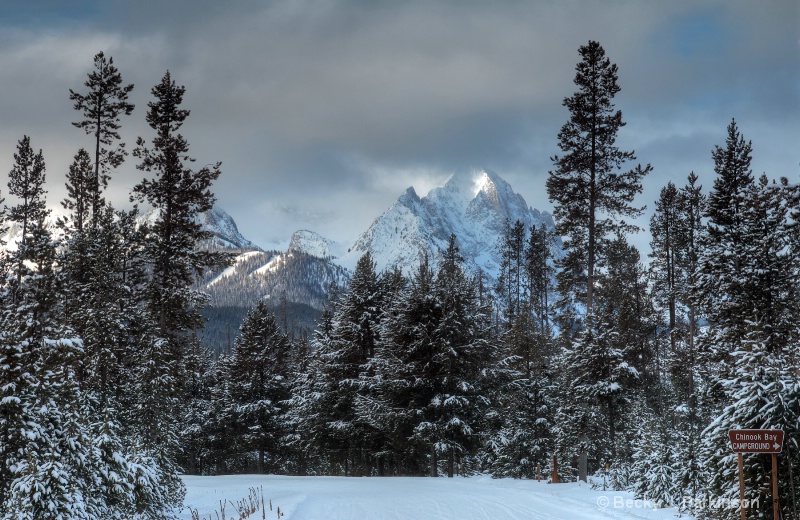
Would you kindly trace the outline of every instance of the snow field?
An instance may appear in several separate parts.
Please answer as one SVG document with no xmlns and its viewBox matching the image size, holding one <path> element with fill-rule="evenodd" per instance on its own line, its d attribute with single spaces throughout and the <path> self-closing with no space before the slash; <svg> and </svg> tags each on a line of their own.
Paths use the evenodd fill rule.
<svg viewBox="0 0 800 520">
<path fill-rule="evenodd" d="M 659 520 L 674 518 L 677 512 L 675 508 L 655 508 L 654 504 L 635 500 L 631 493 L 611 491 L 593 490 L 586 484 L 550 484 L 526 480 L 496 479 L 486 476 L 467 478 L 383 477 L 362 478 L 348 477 L 298 477 L 259 475 L 233 475 L 217 477 L 183 476 L 187 488 L 186 507 L 179 518 L 191 520 L 190 507 L 198 512 L 201 519 L 219 520 L 220 500 L 234 502 L 247 497 L 253 487 L 262 487 L 267 510 L 265 519 L 277 519 L 277 507 L 284 513 L 283 520 L 571 520 L 590 520 L 614 518 Z M 229 502 L 226 507 L 226 517 L 235 517 L 235 509 Z M 253 520 L 263 518 L 260 511 L 248 517 Z M 268 511 L 270 499 L 274 510 Z"/>
</svg>

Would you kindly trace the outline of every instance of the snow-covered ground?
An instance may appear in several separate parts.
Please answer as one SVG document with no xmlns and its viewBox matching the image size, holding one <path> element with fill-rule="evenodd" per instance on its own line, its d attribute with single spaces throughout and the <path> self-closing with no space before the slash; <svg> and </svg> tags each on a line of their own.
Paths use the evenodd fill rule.
<svg viewBox="0 0 800 520">
<path fill-rule="evenodd" d="M 614 518 L 664 520 L 678 516 L 675 508 L 656 508 L 655 504 L 635 500 L 631 493 L 595 490 L 584 484 L 551 484 L 509 479 L 493 479 L 487 476 L 464 478 L 436 478 L 388 477 L 384 478 L 296 477 L 251 475 L 217 477 L 184 476 L 187 487 L 186 505 L 197 511 L 201 519 L 217 519 L 221 501 L 227 501 L 225 517 L 238 517 L 232 503 L 247 497 L 251 487 L 262 488 L 266 505 L 266 519 L 277 519 L 277 507 L 284 513 L 283 520 L 545 520 L 586 520 Z M 187 507 L 181 518 L 191 520 L 192 516 Z M 263 518 L 260 511 L 248 517 L 252 520 Z M 270 499 L 274 510 L 268 511 Z"/>
</svg>

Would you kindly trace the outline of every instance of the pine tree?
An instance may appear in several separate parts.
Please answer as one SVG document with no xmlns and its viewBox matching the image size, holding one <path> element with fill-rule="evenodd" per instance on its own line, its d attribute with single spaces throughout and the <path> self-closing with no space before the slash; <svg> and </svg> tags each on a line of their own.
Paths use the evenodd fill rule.
<svg viewBox="0 0 800 520">
<path fill-rule="evenodd" d="M 286 402 L 290 396 L 290 372 L 292 359 L 291 344 L 276 322 L 275 317 L 265 301 L 261 300 L 248 314 L 241 326 L 241 334 L 236 338 L 230 362 L 225 364 L 227 371 L 223 372 L 233 409 L 232 415 L 240 433 L 234 442 L 247 453 L 258 453 L 256 470 L 262 474 L 269 469 L 273 472 L 280 470 L 285 461 L 286 453 L 282 446 L 283 439 L 288 433 L 283 416 L 286 410 Z"/>
<path fill-rule="evenodd" d="M 686 219 L 681 210 L 680 192 L 673 183 L 669 182 L 666 187 L 662 188 L 659 199 L 656 203 L 655 211 L 650 221 L 651 243 L 651 271 L 654 275 L 654 289 L 656 296 L 661 304 L 666 306 L 669 321 L 668 326 L 671 350 L 676 351 L 679 334 L 678 327 L 679 310 L 678 292 L 681 286 L 686 285 L 686 273 L 681 269 L 686 263 L 684 259 L 685 252 L 682 246 L 686 241 L 683 235 L 685 226 L 681 223 Z"/>
<path fill-rule="evenodd" d="M 137 247 L 123 238 L 123 219 L 111 206 L 104 206 L 95 217 L 93 228 L 80 231 L 71 228 L 66 230 L 65 246 L 59 258 L 61 277 L 64 281 L 65 309 L 64 321 L 84 340 L 84 356 L 80 375 L 83 388 L 93 391 L 103 405 L 119 395 L 119 390 L 131 384 L 124 367 L 131 365 L 131 350 L 128 338 L 130 317 L 128 313 L 131 306 L 135 305 L 129 282 L 124 276 L 124 261 L 134 252 L 129 249 Z"/>
<path fill-rule="evenodd" d="M 16 263 L 17 283 L 19 283 L 24 269 L 22 265 L 27 254 L 24 250 L 29 232 L 33 228 L 43 222 L 48 213 L 46 209 L 44 184 L 45 180 L 45 166 L 41 149 L 36 155 L 30 144 L 30 137 L 25 136 L 17 143 L 17 151 L 14 155 L 15 164 L 9 173 L 8 188 L 9 194 L 20 199 L 20 203 L 7 209 L 8 219 L 19 224 L 21 231 L 21 239 Z"/>
<path fill-rule="evenodd" d="M 721 390 L 721 411 L 704 433 L 703 451 L 711 478 L 708 488 L 710 496 L 735 498 L 736 489 L 731 484 L 736 468 L 727 440 L 727 430 L 732 429 L 783 429 L 790 438 L 797 434 L 800 417 L 800 385 L 795 374 L 800 315 L 798 297 L 798 276 L 797 224 L 790 213 L 798 200 L 796 187 L 789 185 L 787 179 L 772 183 L 763 175 L 754 183 L 746 188 L 742 202 L 742 213 L 738 215 L 741 226 L 743 242 L 740 246 L 745 256 L 739 260 L 740 276 L 736 283 L 744 296 L 738 300 L 747 314 L 740 315 L 745 322 L 745 337 L 732 347 L 725 359 L 732 363 L 714 375 L 714 381 Z M 748 489 L 755 489 L 769 470 L 762 458 L 747 456 L 745 460 L 745 477 Z M 784 463 L 780 496 L 789 497 L 792 483 Z M 768 514 L 770 504 L 762 504 L 762 515 Z M 797 460 L 787 459 L 797 472 Z M 789 506 L 783 502 L 785 514 L 789 513 Z"/>
<path fill-rule="evenodd" d="M 708 204 L 709 229 L 704 237 L 693 298 L 708 316 L 709 330 L 700 337 L 708 386 L 707 398 L 713 404 L 716 417 L 703 434 L 702 457 L 711 480 L 705 486 L 708 497 L 736 498 L 736 491 L 727 478 L 735 476 L 736 464 L 727 442 L 727 430 L 733 428 L 781 428 L 794 431 L 799 413 L 795 372 L 796 362 L 798 292 L 797 225 L 791 209 L 797 205 L 797 189 L 784 180 L 772 183 L 764 175 L 756 182 L 750 169 L 752 145 L 745 141 L 733 120 L 729 126 L 725 148 L 716 147 L 713 154 L 717 176 Z M 765 471 L 758 458 L 745 456 L 745 478 L 752 490 Z M 783 489 L 784 497 L 791 493 Z"/>
<path fill-rule="evenodd" d="M 708 422 L 708 413 L 702 390 L 706 385 L 700 376 L 703 371 L 696 340 L 698 333 L 700 316 L 696 300 L 692 298 L 693 282 L 698 266 L 705 227 L 702 217 L 705 211 L 706 199 L 695 173 L 691 171 L 686 185 L 680 190 L 678 198 L 681 230 L 676 236 L 679 240 L 678 248 L 681 253 L 675 255 L 679 272 L 684 274 L 675 288 L 675 300 L 685 313 L 686 333 L 676 344 L 669 361 L 669 376 L 677 398 L 676 412 L 679 424 L 675 425 L 679 440 L 678 450 L 680 454 L 676 459 L 676 476 L 681 496 L 697 496 L 698 490 L 702 489 L 707 481 L 698 454 L 701 430 Z"/>
<path fill-rule="evenodd" d="M 119 123 L 121 115 L 130 115 L 135 106 L 128 102 L 128 97 L 133 88 L 133 84 L 122 86 L 122 78 L 111 57 L 106 58 L 103 52 L 99 52 L 94 57 L 95 70 L 88 75 L 88 79 L 84 84 L 88 89 L 87 93 L 81 94 L 70 89 L 70 100 L 74 101 L 74 109 L 81 112 L 83 119 L 72 124 L 77 128 L 81 128 L 89 135 L 93 135 L 95 140 L 94 167 L 94 176 L 85 188 L 91 198 L 87 203 L 91 204 L 93 218 L 97 217 L 102 204 L 101 193 L 107 186 L 111 171 L 121 165 L 127 153 L 122 142 L 114 144 L 121 139 L 118 131 L 120 127 Z M 84 166 L 84 158 L 81 158 L 81 166 Z M 77 228 L 82 230 L 82 225 L 78 224 Z"/>
<path fill-rule="evenodd" d="M 631 488 L 638 498 L 645 499 L 662 507 L 668 507 L 682 503 L 681 499 L 684 495 L 680 491 L 675 473 L 676 463 L 673 442 L 677 432 L 671 429 L 668 417 L 656 415 L 642 403 L 638 402 L 635 407 L 635 413 L 631 416 L 649 427 L 640 430 L 635 437 L 633 443 L 633 456 Z"/>
<path fill-rule="evenodd" d="M 424 259 L 405 292 L 389 312 L 382 325 L 382 340 L 377 358 L 381 361 L 378 374 L 382 382 L 380 390 L 388 426 L 395 433 L 393 445 L 402 450 L 405 467 L 412 472 L 422 472 L 426 465 L 431 476 L 437 476 L 440 457 L 445 457 L 448 476 L 454 475 L 457 460 L 468 466 L 482 443 L 481 429 L 490 404 L 487 384 L 489 368 L 497 355 L 497 348 L 492 340 L 490 310 L 479 298 L 476 281 L 465 275 L 455 237 L 451 236 L 447 250 L 443 252 L 438 271 L 434 274 Z"/>
<path fill-rule="evenodd" d="M 514 319 L 511 328 L 502 337 L 503 359 L 495 372 L 499 379 L 494 386 L 498 389 L 493 399 L 499 403 L 498 418 L 501 424 L 490 443 L 492 475 L 534 478 L 539 464 L 545 466 L 552 451 L 552 428 L 553 412 L 550 388 L 552 372 L 549 367 L 552 353 L 552 333 L 549 320 L 549 302 L 553 273 L 551 254 L 552 237 L 543 224 L 539 229 L 533 228 L 525 245 L 522 275 L 523 295 L 520 301 L 519 315 Z"/>
<path fill-rule="evenodd" d="M 315 419 L 315 424 L 309 426 L 322 449 L 328 453 L 334 463 L 342 465 L 345 475 L 369 473 L 373 462 L 371 458 L 373 452 L 380 451 L 378 431 L 365 421 L 359 411 L 359 395 L 363 395 L 361 377 L 366 375 L 367 364 L 375 354 L 382 304 L 382 299 L 374 262 L 370 254 L 366 252 L 358 261 L 347 291 L 334 305 L 329 332 L 319 331 L 314 343 L 318 352 L 314 368 L 318 372 L 313 382 L 317 389 L 317 397 L 311 405 L 316 410 L 312 415 Z"/>
<path fill-rule="evenodd" d="M 89 420 L 89 432 L 84 447 L 87 453 L 85 471 L 103 485 L 95 485 L 104 513 L 97 516 L 130 516 L 149 507 L 159 500 L 159 496 L 147 492 L 137 484 L 143 471 L 150 476 L 159 472 L 154 463 L 144 464 L 133 462 L 142 459 L 140 439 L 136 437 L 137 421 L 132 417 L 136 402 L 132 390 L 136 382 L 134 376 L 140 327 L 140 303 L 138 299 L 142 269 L 136 258 L 140 247 L 139 234 L 134 228 L 136 212 L 115 212 L 111 206 L 105 204 L 95 217 L 93 226 L 81 230 L 61 222 L 64 239 L 58 256 L 60 292 L 63 303 L 60 320 L 83 339 L 83 350 L 76 355 L 77 375 L 81 389 L 80 413 Z"/>
<path fill-rule="evenodd" d="M 56 272 L 56 246 L 44 221 L 48 213 L 43 189 L 45 168 L 42 153 L 34 155 L 26 136 L 19 144 L 14 166 L 9 175 L 9 191 L 19 199 L 19 204 L 10 208 L 11 219 L 25 230 L 13 255 L 11 275 L 3 281 L 0 314 L 0 392 L 0 514 L 2 518 L 66 518 L 87 519 L 102 516 L 108 511 L 103 491 L 95 488 L 97 474 L 91 464 L 89 419 L 84 412 L 76 372 L 83 345 L 60 321 L 59 279 Z"/>
<path fill-rule="evenodd" d="M 598 284 L 595 316 L 565 348 L 559 363 L 562 383 L 569 391 L 561 394 L 557 436 L 561 451 L 575 456 L 577 441 L 585 436 L 589 439 L 591 453 L 598 462 L 616 459 L 616 463 L 627 460 L 630 448 L 624 444 L 626 438 L 623 412 L 640 382 L 652 382 L 653 339 L 655 326 L 652 322 L 653 313 L 646 294 L 638 252 L 620 235 L 607 246 L 605 272 Z M 571 413 L 577 418 L 573 422 L 568 419 Z"/>
<path fill-rule="evenodd" d="M 553 233 L 542 224 L 538 229 L 532 227 L 525 251 L 525 276 L 529 303 L 533 316 L 536 321 L 536 328 L 541 335 L 545 337 L 549 336 L 551 327 L 550 321 L 551 307 L 550 301 L 553 291 L 553 280 L 555 273 L 552 252 L 554 238 Z"/>
<path fill-rule="evenodd" d="M 490 404 L 485 392 L 483 376 L 496 356 L 497 348 L 489 336 L 491 331 L 488 309 L 477 305 L 477 293 L 474 280 L 467 278 L 463 269 L 463 258 L 456 243 L 456 235 L 451 235 L 448 245 L 440 262 L 435 286 L 437 298 L 441 302 L 442 316 L 432 338 L 437 349 L 432 360 L 437 366 L 434 381 L 436 394 L 431 403 L 434 418 L 433 427 L 433 439 L 438 452 L 447 454 L 447 477 L 453 477 L 455 459 L 463 460 L 466 456 L 474 453 L 480 444 L 476 438 L 481 425 L 481 417 Z M 418 428 L 421 434 L 426 435 L 426 428 Z"/>
<path fill-rule="evenodd" d="M 397 460 L 398 472 L 402 474 L 422 475 L 426 474 L 438 475 L 438 461 L 435 447 L 420 439 L 416 430 L 420 422 L 428 419 L 429 412 L 425 409 L 433 397 L 432 365 L 433 347 L 431 337 L 441 314 L 434 293 L 434 273 L 430 266 L 428 255 L 423 255 L 420 264 L 406 286 L 395 292 L 385 311 L 380 327 L 381 340 L 372 364 L 376 375 L 380 380 L 380 397 L 373 411 L 376 421 L 384 422 L 386 430 L 392 432 L 389 442 Z"/>
<path fill-rule="evenodd" d="M 617 132 L 625 125 L 621 112 L 615 109 L 613 99 L 620 89 L 617 83 L 617 66 L 611 63 L 599 42 L 592 41 L 578 49 L 582 59 L 576 68 L 575 83 L 579 90 L 570 97 L 565 98 L 563 104 L 570 112 L 570 119 L 559 132 L 559 147 L 565 155 L 552 157 L 555 169 L 549 172 L 547 183 L 548 196 L 555 205 L 557 232 L 565 238 L 566 253 L 559 276 L 559 287 L 562 294 L 575 292 L 589 317 L 593 312 L 596 270 L 604 255 L 605 239 L 611 232 L 634 230 L 634 226 L 623 221 L 625 217 L 637 217 L 642 210 L 631 205 L 634 196 L 642 190 L 641 179 L 652 170 L 649 164 L 643 168 L 639 165 L 631 170 L 620 171 L 625 163 L 636 159 L 634 152 L 621 150 L 616 145 Z"/>
<path fill-rule="evenodd" d="M 191 332 L 202 325 L 198 309 L 204 305 L 206 298 L 191 286 L 204 269 L 224 264 L 227 255 L 199 250 L 200 241 L 208 238 L 197 218 L 199 214 L 212 208 L 214 199 L 209 187 L 220 175 L 219 164 L 194 171 L 187 165 L 193 161 L 188 156 L 189 144 L 179 131 L 189 114 L 188 110 L 179 108 L 186 88 L 176 85 L 168 71 L 152 90 L 155 100 L 148 103 L 147 122 L 156 134 L 149 149 L 143 137 L 138 138 L 134 156 L 140 159 L 139 169 L 154 176 L 151 180 L 146 178 L 134 187 L 132 197 L 151 205 L 156 215 L 154 222 L 147 227 L 143 253 L 150 274 L 144 289 L 144 299 L 147 311 L 139 355 L 137 381 L 139 425 L 139 435 L 153 445 L 169 503 L 161 503 L 165 507 L 176 505 L 182 500 L 182 484 L 178 478 L 176 463 L 180 447 L 178 417 L 178 407 L 186 396 L 190 357 L 197 339 Z"/>
<path fill-rule="evenodd" d="M 94 181 L 91 159 L 87 151 L 81 148 L 75 156 L 67 174 L 67 181 L 66 185 L 68 196 L 62 203 L 63 207 L 72 212 L 70 218 L 76 231 L 80 232 L 84 229 L 84 225 L 89 219 L 94 194 L 91 192 Z"/>
<path fill-rule="evenodd" d="M 498 245 L 500 256 L 500 270 L 497 281 L 495 293 L 504 303 L 502 310 L 506 320 L 513 321 L 514 317 L 520 313 L 520 308 L 523 297 L 524 258 L 525 244 L 525 228 L 523 223 L 518 220 L 512 225 L 506 221 L 505 231 Z"/>
<path fill-rule="evenodd" d="M 152 91 L 156 101 L 148 103 L 147 123 L 156 133 L 150 150 L 142 137 L 138 138 L 134 155 L 141 160 L 138 169 L 155 175 L 155 179 L 144 179 L 133 188 L 133 197 L 150 204 L 158 216 L 150 228 L 146 251 L 152 270 L 149 299 L 158 328 L 158 335 L 171 341 L 199 325 L 199 316 L 192 308 L 200 294 L 190 289 L 195 276 L 205 268 L 218 266 L 224 259 L 224 255 L 198 250 L 199 243 L 209 237 L 195 217 L 213 207 L 214 197 L 210 190 L 211 184 L 220 176 L 219 163 L 194 171 L 186 165 L 194 160 L 188 157 L 189 144 L 178 131 L 189 114 L 189 110 L 179 109 L 186 88 L 176 85 L 168 71 Z"/>
<path fill-rule="evenodd" d="M 711 360 L 730 367 L 729 353 L 736 350 L 747 334 L 749 328 L 746 322 L 752 317 L 753 305 L 742 282 L 746 255 L 745 216 L 754 183 L 753 175 L 750 168 L 752 145 L 741 136 L 736 124 L 733 120 L 729 125 L 725 148 L 715 147 L 713 154 L 717 176 L 714 183 L 714 187 L 708 198 L 707 210 L 708 224 L 702 245 L 702 254 L 698 261 L 698 269 L 693 296 L 712 326 L 711 333 L 704 337 L 704 346 Z"/>
<path fill-rule="evenodd" d="M 208 453 L 208 441 L 207 436 L 210 432 L 213 412 L 211 380 L 212 362 L 212 353 L 206 346 L 197 341 L 192 341 L 186 357 L 186 369 L 188 376 L 185 385 L 185 397 L 181 415 L 181 428 L 180 436 L 182 449 L 178 461 L 186 474 L 197 475 L 203 474 Z M 235 442 L 231 437 L 226 441 Z"/>
</svg>

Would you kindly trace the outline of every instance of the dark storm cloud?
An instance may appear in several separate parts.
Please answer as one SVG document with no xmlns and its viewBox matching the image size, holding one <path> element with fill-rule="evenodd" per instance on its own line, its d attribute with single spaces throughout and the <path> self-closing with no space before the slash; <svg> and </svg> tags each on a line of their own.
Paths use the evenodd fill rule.
<svg viewBox="0 0 800 520">
<path fill-rule="evenodd" d="M 560 103 L 571 93 L 578 46 L 598 39 L 619 68 L 622 91 L 615 101 L 629 124 L 620 133 L 619 144 L 655 166 L 640 203 L 652 206 L 659 189 L 670 179 L 681 185 L 692 168 L 711 186 L 710 148 L 724 141 L 725 127 L 733 116 L 757 152 L 753 167 L 775 175 L 797 176 L 799 122 L 798 3 L 792 0 L 770 1 L 755 5 L 746 1 L 606 2 L 546 1 L 535 2 L 417 1 L 408 2 L 149 0 L 99 2 L 53 3 L 43 16 L 27 6 L 5 23 L 0 40 L 3 85 L 0 172 L 6 171 L 14 143 L 24 133 L 32 134 L 53 160 L 50 179 L 58 179 L 78 146 L 87 146 L 84 138 L 68 124 L 75 117 L 66 98 L 67 89 L 80 87 L 94 55 L 101 48 L 114 56 L 126 80 L 135 83 L 136 112 L 122 130 L 126 141 L 151 134 L 142 120 L 150 90 L 167 68 L 188 89 L 184 104 L 193 111 L 184 129 L 200 164 L 223 160 L 223 175 L 216 188 L 221 205 L 233 213 L 244 233 L 256 241 L 286 239 L 296 228 L 310 227 L 335 239 L 354 238 L 409 185 L 415 184 L 421 193 L 459 167 L 490 167 L 502 175 L 536 207 L 551 210 L 543 188 L 552 155 L 559 153 L 556 134 L 569 115 Z M 116 192 L 121 199 L 140 176 L 131 159 L 117 176 Z"/>
</svg>

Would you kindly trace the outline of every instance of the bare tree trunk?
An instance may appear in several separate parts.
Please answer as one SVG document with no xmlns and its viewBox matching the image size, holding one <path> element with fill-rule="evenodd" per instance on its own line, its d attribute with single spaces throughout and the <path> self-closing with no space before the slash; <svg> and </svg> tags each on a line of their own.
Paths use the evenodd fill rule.
<svg viewBox="0 0 800 520">
<path fill-rule="evenodd" d="M 452 446 L 448 447 L 448 476 L 449 478 L 453 478 L 454 474 L 454 451 Z"/>
</svg>

